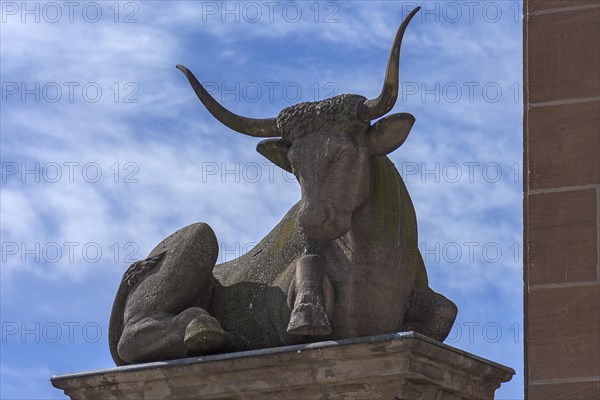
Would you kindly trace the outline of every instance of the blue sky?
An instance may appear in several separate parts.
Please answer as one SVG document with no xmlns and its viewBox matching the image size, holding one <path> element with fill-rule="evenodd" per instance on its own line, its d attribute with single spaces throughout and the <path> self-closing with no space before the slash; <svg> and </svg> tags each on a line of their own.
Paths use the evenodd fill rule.
<svg viewBox="0 0 600 400">
<path fill-rule="evenodd" d="M 65 397 L 48 382 L 52 374 L 113 367 L 107 344 L 108 318 L 120 277 L 130 262 L 145 257 L 156 244 L 177 229 L 200 220 L 212 225 L 221 246 L 219 261 L 229 260 L 255 245 L 300 197 L 299 185 L 255 152 L 257 140 L 229 131 L 203 109 L 175 64 L 185 64 L 230 110 L 251 117 L 272 117 L 288 105 L 352 92 L 375 98 L 381 87 L 391 42 L 402 19 L 416 4 L 424 7 L 407 29 L 401 53 L 401 96 L 392 112 L 410 112 L 418 119 L 405 144 L 390 156 L 404 177 L 417 211 L 420 240 L 432 287 L 458 304 L 460 314 L 446 343 L 514 368 L 518 374 L 497 392 L 497 399 L 522 399 L 523 385 L 522 288 L 522 5 L 520 1 L 452 2 L 416 1 L 276 2 L 146 1 L 52 3 L 4 1 L 1 6 L 1 148 L 2 170 L 1 213 L 1 399 L 60 399 Z"/>
</svg>

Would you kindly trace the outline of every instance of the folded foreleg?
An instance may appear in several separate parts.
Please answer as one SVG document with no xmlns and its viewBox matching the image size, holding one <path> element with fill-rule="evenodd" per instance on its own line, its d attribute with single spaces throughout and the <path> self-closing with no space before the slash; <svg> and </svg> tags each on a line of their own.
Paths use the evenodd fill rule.
<svg viewBox="0 0 600 400">
<path fill-rule="evenodd" d="M 296 262 L 296 270 L 295 277 L 292 282 L 288 296 L 288 302 L 293 308 L 287 329 L 288 333 L 296 335 L 319 336 L 325 336 L 331 333 L 329 317 L 333 310 L 333 290 L 325 271 L 325 261 L 319 255 L 305 255 Z"/>
</svg>

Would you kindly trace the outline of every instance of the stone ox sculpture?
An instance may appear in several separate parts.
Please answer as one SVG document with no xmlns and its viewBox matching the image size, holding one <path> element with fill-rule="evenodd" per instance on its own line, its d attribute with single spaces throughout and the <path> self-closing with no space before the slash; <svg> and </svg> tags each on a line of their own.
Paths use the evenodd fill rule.
<svg viewBox="0 0 600 400">
<path fill-rule="evenodd" d="M 159 244 L 146 259 L 132 264 L 125 273 L 112 310 L 109 339 L 112 356 L 119 365 L 230 351 L 264 348 L 327 339 L 340 339 L 412 330 L 442 341 L 450 331 L 457 312 L 455 304 L 428 287 L 427 273 L 418 248 L 416 216 L 409 194 L 396 168 L 386 155 L 403 144 L 416 119 L 409 113 L 388 115 L 371 126 L 370 121 L 382 117 L 392 109 L 398 96 L 400 46 L 407 24 L 419 9 L 415 9 L 399 27 L 389 58 L 384 85 L 379 97 L 369 100 L 359 95 L 342 95 L 316 102 L 301 103 L 284 109 L 275 119 L 251 119 L 234 114 L 215 101 L 186 67 L 177 66 L 186 76 L 198 97 L 211 114 L 229 128 L 249 136 L 269 138 L 258 143 L 257 151 L 282 168 L 295 174 L 301 186 L 302 198 L 252 251 L 232 261 L 215 266 L 218 250 L 217 239 L 208 224 L 197 223 L 179 230 Z"/>
</svg>

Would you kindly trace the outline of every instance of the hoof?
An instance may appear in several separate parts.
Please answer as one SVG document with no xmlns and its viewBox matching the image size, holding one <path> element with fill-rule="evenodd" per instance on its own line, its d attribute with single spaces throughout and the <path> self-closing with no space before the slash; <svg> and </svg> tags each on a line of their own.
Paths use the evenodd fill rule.
<svg viewBox="0 0 600 400">
<path fill-rule="evenodd" d="M 296 305 L 291 314 L 289 323 L 287 328 L 287 332 L 294 335 L 313 336 L 325 336 L 331 334 L 331 327 L 324 306 L 317 304 L 301 303 Z"/>
<path fill-rule="evenodd" d="M 185 332 L 184 341 L 185 345 L 194 352 L 200 354 L 209 354 L 221 351 L 228 346 L 230 339 L 229 334 L 223 330 L 217 320 L 213 318 L 209 319 L 193 319 L 188 325 Z"/>
</svg>

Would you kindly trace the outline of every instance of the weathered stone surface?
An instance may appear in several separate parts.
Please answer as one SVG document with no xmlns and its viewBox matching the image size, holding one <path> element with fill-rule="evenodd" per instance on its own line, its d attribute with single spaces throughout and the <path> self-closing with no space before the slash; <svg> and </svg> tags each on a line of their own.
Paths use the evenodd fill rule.
<svg viewBox="0 0 600 400">
<path fill-rule="evenodd" d="M 524 125 L 524 255 L 524 375 L 525 397 L 530 400 L 577 399 L 600 400 L 600 237 L 600 51 L 600 5 L 598 0 L 524 0 L 523 43 L 523 88 L 525 96 Z"/>
<path fill-rule="evenodd" d="M 600 106 L 599 101 L 574 104 L 564 104 L 557 106 L 532 108 L 527 111 L 528 123 L 528 174 L 529 190 L 552 189 L 567 186 L 578 186 L 600 184 L 600 136 L 598 132 L 600 125 Z"/>
<path fill-rule="evenodd" d="M 552 400 L 577 399 L 578 400 L 597 400 L 600 396 L 600 379 L 596 379 L 595 381 L 588 381 L 568 383 L 529 384 L 527 391 L 527 395 L 529 399 Z"/>
<path fill-rule="evenodd" d="M 529 196 L 529 202 L 530 210 L 528 214 L 529 227 L 527 231 L 528 237 L 527 244 L 528 250 L 528 277 L 530 285 L 570 282 L 592 281 L 597 279 L 597 251 L 595 247 L 597 242 L 596 219 L 597 208 L 596 189 L 591 189 L 575 191 L 533 194 Z"/>
<path fill-rule="evenodd" d="M 112 309 L 109 333 L 109 341 L 112 357 L 118 365 L 147 361 L 180 358 L 192 355 L 193 350 L 184 344 L 187 326 L 198 325 L 198 321 L 210 321 L 210 328 L 218 327 L 218 322 L 207 313 L 212 298 L 213 282 L 212 270 L 218 254 L 218 247 L 214 233 L 208 225 L 203 223 L 196 223 L 179 230 L 168 237 L 152 250 L 148 258 L 130 266 L 124 276 L 120 286 Z M 145 358 L 141 359 L 139 354 L 143 354 Z"/>
<path fill-rule="evenodd" d="M 52 384 L 66 393 L 73 400 L 117 399 L 121 400 L 230 399 L 390 399 L 414 400 L 447 399 L 453 400 L 464 399 L 474 400 L 493 399 L 495 390 L 514 375 L 513 370 L 435 341 L 413 332 L 275 348 L 136 365 L 52 377 Z"/>
<path fill-rule="evenodd" d="M 528 317 L 526 342 L 528 349 L 528 361 L 527 366 L 530 382 L 547 382 L 552 380 L 569 379 L 573 380 L 585 377 L 600 377 L 600 284 L 593 285 L 530 290 L 528 297 Z M 552 335 L 545 334 L 552 331 Z"/>
<path fill-rule="evenodd" d="M 376 99 L 353 94 L 345 94 L 319 101 L 296 104 L 286 108 L 276 118 L 254 119 L 235 114 L 218 103 L 186 67 L 179 65 L 200 100 L 210 113 L 227 127 L 249 136 L 268 138 L 258 143 L 257 150 L 272 162 L 295 175 L 301 187 L 302 198 L 252 251 L 229 262 L 214 266 L 217 253 L 217 239 L 208 225 L 200 223 L 184 228 L 161 243 L 148 259 L 135 263 L 125 276 L 116 297 L 111 318 L 109 347 L 117 365 L 166 360 L 202 355 L 273 347 L 326 340 L 336 340 L 385 334 L 401 331 L 415 331 L 440 341 L 447 337 L 457 314 L 456 305 L 429 287 L 425 266 L 419 250 L 415 210 L 406 187 L 397 169 L 387 156 L 403 144 L 416 120 L 410 113 L 389 114 L 399 95 L 399 58 L 402 39 L 409 22 L 418 11 L 418 6 L 406 18 L 397 31 L 389 58 L 382 90 Z M 137 277 L 131 285 L 129 275 Z"/>
<path fill-rule="evenodd" d="M 600 8 L 591 8 L 576 12 L 554 13 L 528 15 L 526 24 L 536 29 L 529 28 L 526 35 L 527 39 L 528 59 L 526 65 L 528 72 L 528 96 L 526 103 L 537 103 L 582 98 L 590 98 L 597 97 L 600 91 L 600 48 L 597 44 L 600 39 Z M 578 5 L 584 6 L 586 2 L 578 2 Z"/>
</svg>

